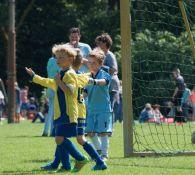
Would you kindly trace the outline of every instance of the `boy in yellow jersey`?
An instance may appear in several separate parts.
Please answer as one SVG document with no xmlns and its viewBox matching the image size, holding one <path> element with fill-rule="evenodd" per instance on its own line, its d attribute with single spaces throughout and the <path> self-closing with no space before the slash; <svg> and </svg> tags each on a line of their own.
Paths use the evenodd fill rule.
<svg viewBox="0 0 195 175">
<path fill-rule="evenodd" d="M 89 75 L 91 74 L 82 74 L 78 71 L 80 67 L 82 64 L 82 56 L 79 50 L 77 50 L 77 55 L 74 61 L 73 62 L 72 67 L 78 75 L 77 80 L 78 78 L 78 94 L 77 98 L 78 114 L 77 136 L 77 141 L 89 155 L 96 163 L 96 165 L 91 169 L 94 170 L 103 170 L 107 169 L 107 166 L 101 158 L 100 156 L 94 147 L 86 140 L 85 136 L 86 118 L 86 109 L 85 102 L 83 97 L 83 93 L 84 89 L 83 86 L 87 85 L 91 82 L 92 84 L 94 80 L 89 80 Z M 56 166 L 60 164 L 60 160 L 58 156 L 55 156 L 55 158 L 53 162 L 55 162 Z"/>
<path fill-rule="evenodd" d="M 44 78 L 37 75 L 34 72 L 31 68 L 26 68 L 27 73 L 32 77 L 32 81 L 45 87 L 49 87 L 55 91 L 54 104 L 54 117 L 55 137 L 56 145 L 57 143 L 56 149 L 55 156 L 59 157 L 60 161 L 62 164 L 61 171 L 71 171 L 71 166 L 69 156 L 70 155 L 77 160 L 74 167 L 74 171 L 79 171 L 88 161 L 88 159 L 80 153 L 78 149 L 75 146 L 68 138 L 73 137 L 77 137 L 77 120 L 78 116 L 77 99 L 78 94 L 77 89 L 78 91 L 77 84 L 77 76 L 75 72 L 71 67 L 71 65 L 74 60 L 76 56 L 76 51 L 68 46 L 60 44 L 62 45 L 55 45 L 52 49 L 52 51 L 56 57 L 58 66 L 61 67 L 60 73 L 56 75 L 55 79 Z M 58 164 L 56 167 L 56 162 L 53 162 L 41 168 L 47 170 L 55 170 L 58 168 Z"/>
</svg>

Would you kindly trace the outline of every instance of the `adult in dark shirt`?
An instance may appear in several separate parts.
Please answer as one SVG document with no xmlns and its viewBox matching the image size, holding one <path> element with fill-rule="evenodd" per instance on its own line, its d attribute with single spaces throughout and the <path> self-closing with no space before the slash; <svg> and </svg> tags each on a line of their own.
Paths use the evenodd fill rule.
<svg viewBox="0 0 195 175">
<path fill-rule="evenodd" d="M 185 89 L 185 84 L 183 76 L 181 76 L 180 72 L 181 71 L 177 68 L 173 70 L 173 76 L 175 81 L 176 87 L 172 97 L 174 105 L 176 108 L 176 112 L 175 121 L 180 122 L 185 122 L 185 120 L 182 114 L 181 101 L 183 94 L 183 93 Z"/>
</svg>

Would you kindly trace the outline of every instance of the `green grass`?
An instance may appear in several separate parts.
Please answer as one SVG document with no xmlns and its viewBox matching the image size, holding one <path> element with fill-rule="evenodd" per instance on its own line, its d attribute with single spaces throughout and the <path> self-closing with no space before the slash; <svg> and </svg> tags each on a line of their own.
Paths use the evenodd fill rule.
<svg viewBox="0 0 195 175">
<path fill-rule="evenodd" d="M 6 174 L 4 175 L 15 174 L 19 175 L 26 174 L 24 175 L 33 174 L 52 174 L 47 172 L 40 170 L 40 166 L 45 164 L 53 159 L 53 155 L 55 147 L 54 139 L 50 137 L 45 138 L 40 136 L 42 132 L 43 124 L 37 123 L 33 124 L 28 121 L 24 121 L 19 124 L 13 124 L 7 125 L 4 120 L 4 124 L 0 126 L 0 174 Z M 138 157 L 134 158 L 123 158 L 123 149 L 122 128 L 122 124 L 116 124 L 113 136 L 110 141 L 110 158 L 108 162 L 107 162 L 109 169 L 105 171 L 99 172 L 94 172 L 89 169 L 94 165 L 94 163 L 90 163 L 83 168 L 78 174 L 87 175 L 97 174 L 98 175 L 138 175 L 162 175 L 160 174 L 183 175 L 189 174 L 191 175 L 195 174 L 195 157 L 186 157 L 182 156 L 172 157 L 148 157 L 142 158 Z M 138 125 L 138 131 L 141 132 L 141 127 Z M 148 128 L 142 128 L 147 132 L 148 132 Z M 151 125 L 153 130 L 155 126 Z M 56 173 L 59 174 L 67 174 L 65 173 Z"/>
</svg>

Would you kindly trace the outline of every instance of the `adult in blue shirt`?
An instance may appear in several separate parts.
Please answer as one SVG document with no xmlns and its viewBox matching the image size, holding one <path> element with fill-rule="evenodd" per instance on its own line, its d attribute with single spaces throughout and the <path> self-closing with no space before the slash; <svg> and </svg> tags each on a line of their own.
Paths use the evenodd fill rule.
<svg viewBox="0 0 195 175">
<path fill-rule="evenodd" d="M 83 58 L 83 64 L 79 70 L 80 72 L 84 73 L 89 72 L 89 70 L 87 66 L 88 58 L 89 53 L 91 52 L 91 48 L 88 44 L 80 42 L 81 37 L 80 30 L 81 29 L 77 28 L 74 27 L 70 29 L 69 36 L 69 40 L 70 40 L 68 44 L 74 47 L 75 48 L 79 48 L 81 51 Z"/>
<path fill-rule="evenodd" d="M 52 136 L 53 124 L 54 107 L 54 96 L 55 94 L 53 90 L 49 88 L 48 87 L 47 93 L 49 101 L 49 109 L 48 113 L 45 118 L 45 124 L 42 136 L 48 136 L 48 135 Z M 59 65 L 58 67 L 57 62 L 55 57 L 54 55 L 50 58 L 49 59 L 47 63 L 47 70 L 48 78 L 54 78 L 55 76 L 60 70 Z M 50 133 L 49 131 L 50 129 Z"/>
</svg>

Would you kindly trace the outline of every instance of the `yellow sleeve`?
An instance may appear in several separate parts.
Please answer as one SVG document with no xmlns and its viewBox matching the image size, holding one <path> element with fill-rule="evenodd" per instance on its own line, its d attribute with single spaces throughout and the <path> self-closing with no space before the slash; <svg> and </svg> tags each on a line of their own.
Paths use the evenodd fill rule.
<svg viewBox="0 0 195 175">
<path fill-rule="evenodd" d="M 44 78 L 38 75 L 34 75 L 33 80 L 33 82 L 42 86 L 50 88 L 55 91 L 57 88 L 57 86 L 54 79 L 46 78 Z"/>
<path fill-rule="evenodd" d="M 78 86 L 80 88 L 82 88 L 88 85 L 89 80 L 90 76 L 90 73 L 84 73 L 82 74 L 77 74 Z"/>
<path fill-rule="evenodd" d="M 73 71 L 69 71 L 67 72 L 66 72 L 62 80 L 70 89 L 71 87 L 71 91 L 75 91 L 77 87 L 77 77 L 75 72 Z"/>
<path fill-rule="evenodd" d="M 70 70 L 66 72 L 62 80 L 66 85 L 68 85 L 69 89 L 71 86 L 71 90 L 72 92 L 71 94 L 68 90 L 65 94 L 66 101 L 67 105 L 66 107 L 66 111 L 69 117 L 71 123 L 77 123 L 78 114 L 77 97 L 78 92 L 77 81 L 77 77 L 75 72 L 73 71 L 75 70 Z"/>
</svg>

